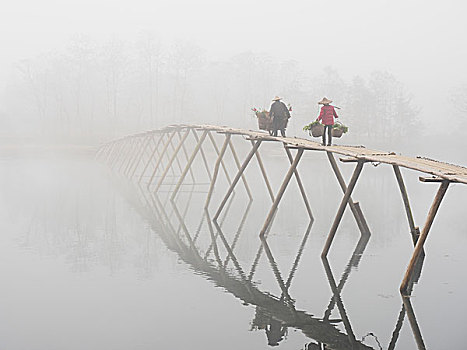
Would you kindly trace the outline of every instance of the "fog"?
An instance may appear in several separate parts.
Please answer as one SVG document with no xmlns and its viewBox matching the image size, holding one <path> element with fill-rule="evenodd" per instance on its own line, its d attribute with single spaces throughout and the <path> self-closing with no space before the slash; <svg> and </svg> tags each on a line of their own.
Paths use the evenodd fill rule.
<svg viewBox="0 0 467 350">
<path fill-rule="evenodd" d="M 316 117 L 318 110 L 317 101 L 324 95 L 341 107 L 342 121 L 350 127 L 349 142 L 371 145 L 371 139 L 387 141 L 384 145 L 390 147 L 395 139 L 406 141 L 419 135 L 440 136 L 447 147 L 456 147 L 464 122 L 467 77 L 465 65 L 467 49 L 463 43 L 467 25 L 463 19 L 463 4 L 459 0 L 440 3 L 389 1 L 332 1 L 328 3 L 292 1 L 286 3 L 259 1 L 254 2 L 184 1 L 162 2 L 136 1 L 89 1 L 45 2 L 21 1 L 8 3 L 1 13 L 0 102 L 2 136 L 31 137 L 53 142 L 67 140 L 82 143 L 97 143 L 129 133 L 181 122 L 213 123 L 253 129 L 257 124 L 249 108 L 268 107 L 273 96 L 280 95 L 295 108 L 289 129 L 293 135 L 304 136 L 300 128 Z"/>
<path fill-rule="evenodd" d="M 327 260 L 320 257 L 343 194 L 324 152 L 305 151 L 298 168 L 304 187 L 293 176 L 263 241 L 257 238 L 290 165 L 281 142 L 262 142 L 261 157 L 253 158 L 217 220 L 211 220 L 244 159 L 252 149 L 247 136 L 175 128 L 163 133 L 143 133 L 174 124 L 211 124 L 258 131 L 258 121 L 252 109 L 268 109 L 275 95 L 293 107 L 286 134 L 317 141 L 302 129 L 319 115 L 319 100 L 330 97 L 348 131 L 333 144 L 361 146 L 408 156 L 421 156 L 466 166 L 467 60 L 465 5 L 462 1 L 256 1 L 42 0 L 20 0 L 3 4 L 0 13 L 0 177 L 0 280 L 0 347 L 11 350 L 98 349 L 272 349 L 421 349 L 464 348 L 467 282 L 462 277 L 467 260 L 464 216 L 467 186 L 451 183 L 409 285 L 410 298 L 400 296 L 399 286 L 413 251 L 413 242 L 398 184 L 391 165 L 367 162 L 352 195 L 357 214 L 346 208 Z M 401 167 L 415 223 L 422 228 L 438 186 L 418 180 L 426 174 Z M 348 186 L 355 164 L 338 162 Z M 363 235 L 361 220 L 366 221 L 371 235 Z M 131 134 L 141 134 L 122 142 L 108 143 Z M 215 182 L 209 205 L 205 197 Z M 193 165 L 184 170 L 192 153 Z M 204 154 L 196 153 L 204 141 Z"/>
</svg>

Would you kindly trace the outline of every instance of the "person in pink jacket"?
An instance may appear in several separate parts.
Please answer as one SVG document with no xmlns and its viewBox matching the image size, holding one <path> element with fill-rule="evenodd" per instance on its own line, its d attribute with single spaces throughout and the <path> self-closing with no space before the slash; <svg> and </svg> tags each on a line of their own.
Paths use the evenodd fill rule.
<svg viewBox="0 0 467 350">
<path fill-rule="evenodd" d="M 332 127 L 334 124 L 334 118 L 338 118 L 337 114 L 334 107 L 329 104 L 332 103 L 332 100 L 328 100 L 325 96 L 318 104 L 322 104 L 320 114 L 316 120 L 321 121 L 324 126 L 324 131 L 322 137 L 322 145 L 325 146 L 326 144 L 326 130 L 328 135 L 328 140 L 327 144 L 328 146 L 332 145 Z"/>
</svg>

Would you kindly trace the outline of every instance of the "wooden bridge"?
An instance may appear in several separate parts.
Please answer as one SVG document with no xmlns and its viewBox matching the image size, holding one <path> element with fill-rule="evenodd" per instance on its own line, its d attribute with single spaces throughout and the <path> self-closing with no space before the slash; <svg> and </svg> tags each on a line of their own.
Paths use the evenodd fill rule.
<svg viewBox="0 0 467 350">
<path fill-rule="evenodd" d="M 191 168 L 197 155 L 201 154 L 210 182 L 204 208 L 209 207 L 221 166 L 230 184 L 212 219 L 215 224 L 238 183 L 242 181 L 248 196 L 253 197 L 244 173 L 254 156 L 257 160 L 272 203 L 259 235 L 262 239 L 270 227 L 280 202 L 292 177 L 295 177 L 309 217 L 313 220 L 311 208 L 297 168 L 305 151 L 325 151 L 344 196 L 341 201 L 321 255 L 324 260 L 328 253 L 347 205 L 350 209 L 363 236 L 370 236 L 370 231 L 358 203 L 353 201 L 351 196 L 364 165 L 368 163 L 388 164 L 392 167 L 401 192 L 410 230 L 415 247 L 400 287 L 401 294 L 407 294 L 416 271 L 417 261 L 424 255 L 423 248 L 434 219 L 450 183 L 460 183 L 467 184 L 467 168 L 420 157 L 407 157 L 388 152 L 373 150 L 360 146 L 323 146 L 316 142 L 307 139 L 286 137 L 274 137 L 262 132 L 208 125 L 172 125 L 167 127 L 127 136 L 110 142 L 101 146 L 96 154 L 98 158 L 137 183 L 156 193 L 166 181 L 169 172 L 177 165 L 181 173 L 170 196 L 174 200 L 188 174 L 192 175 Z M 415 224 L 400 167 L 418 171 L 422 174 L 419 178 L 421 182 L 439 183 L 439 187 L 421 230 Z M 261 144 L 266 141 L 281 144 L 290 163 L 289 168 L 278 191 L 274 194 L 259 152 Z M 231 138 L 237 135 L 251 142 L 251 149 L 241 163 Z M 335 158 L 336 153 L 342 162 L 356 164 L 350 181 L 346 184 Z M 236 175 L 231 179 L 223 161 L 228 147 L 231 152 L 237 167 Z M 211 143 L 217 155 L 215 162 L 209 162 L 203 148 L 208 139 Z M 195 148 L 187 149 L 187 140 L 191 134 L 195 141 Z M 224 139 L 220 148 L 217 142 L 216 134 L 223 135 Z"/>
</svg>

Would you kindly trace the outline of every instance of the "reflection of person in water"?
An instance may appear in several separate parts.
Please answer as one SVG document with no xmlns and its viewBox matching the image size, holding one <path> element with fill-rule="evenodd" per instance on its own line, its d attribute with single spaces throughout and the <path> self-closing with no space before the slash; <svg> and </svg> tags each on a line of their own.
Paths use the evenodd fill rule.
<svg viewBox="0 0 467 350">
<path fill-rule="evenodd" d="M 268 345 L 273 346 L 278 346 L 279 342 L 283 340 L 283 337 L 287 335 L 287 327 L 285 326 L 279 321 L 271 317 L 269 320 L 268 324 L 265 329 L 268 340 Z"/>
</svg>

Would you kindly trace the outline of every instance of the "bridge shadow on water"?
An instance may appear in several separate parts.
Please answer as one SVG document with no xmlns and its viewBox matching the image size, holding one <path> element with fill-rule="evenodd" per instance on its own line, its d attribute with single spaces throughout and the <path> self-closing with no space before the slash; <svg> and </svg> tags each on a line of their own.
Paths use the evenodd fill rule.
<svg viewBox="0 0 467 350">
<path fill-rule="evenodd" d="M 172 251 L 197 274 L 202 275 L 216 286 L 236 297 L 241 304 L 255 307 L 255 316 L 251 323 L 251 330 L 264 331 L 267 344 L 273 347 L 284 343 L 291 329 L 300 331 L 309 339 L 303 345 L 303 349 L 395 349 L 404 321 L 407 317 L 418 349 L 425 349 L 421 331 L 416 319 L 410 298 L 413 287 L 420 277 L 424 258 L 419 259 L 414 275 L 410 282 L 407 295 L 401 296 L 401 309 L 393 330 L 389 344 L 382 344 L 376 335 L 370 329 L 359 339 L 353 330 L 351 317 L 346 310 L 341 294 L 353 271 L 357 269 L 371 236 L 362 233 L 349 260 L 341 273 L 333 272 L 332 263 L 325 256 L 321 260 L 331 292 L 328 305 L 324 310 L 300 310 L 296 308 L 297 303 L 290 291 L 304 251 L 308 243 L 314 220 L 310 220 L 302 236 L 295 255 L 291 257 L 291 269 L 286 275 L 279 269 L 274 252 L 269 243 L 268 230 L 262 239 L 257 239 L 256 253 L 247 259 L 238 258 L 236 248 L 244 230 L 246 220 L 250 213 L 252 200 L 246 203 L 243 213 L 235 222 L 236 228 L 224 228 L 224 223 L 229 213 L 234 197 L 231 197 L 221 217 L 214 221 L 209 210 L 198 206 L 192 202 L 195 186 L 188 192 L 182 206 L 170 198 L 170 193 L 164 196 L 162 192 L 151 191 L 145 186 L 125 182 L 125 196 L 158 234 L 168 248 Z M 268 268 L 274 277 L 279 292 L 276 296 L 269 289 L 261 289 L 261 283 L 256 280 L 256 272 L 262 260 L 262 256 L 266 258 Z M 199 223 L 195 224 L 187 222 L 187 213 L 192 219 L 194 209 L 198 212 Z M 331 317 L 336 308 L 339 317 Z M 250 260 L 251 264 L 246 264 L 244 260 Z M 314 316 L 322 313 L 321 317 Z"/>
</svg>

